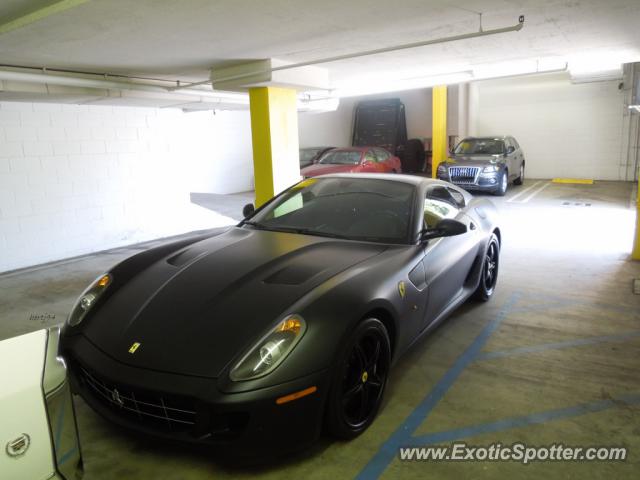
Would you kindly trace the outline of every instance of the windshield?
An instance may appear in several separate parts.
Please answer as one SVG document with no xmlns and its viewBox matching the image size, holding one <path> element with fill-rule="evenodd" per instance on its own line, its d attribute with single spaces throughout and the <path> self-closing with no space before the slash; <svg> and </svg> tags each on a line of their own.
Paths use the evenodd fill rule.
<svg viewBox="0 0 640 480">
<path fill-rule="evenodd" d="M 348 150 L 346 151 L 331 151 L 327 153 L 320 159 L 318 163 L 323 164 L 353 165 L 359 164 L 361 159 L 361 151 Z"/>
<path fill-rule="evenodd" d="M 488 138 L 481 138 L 479 139 L 465 139 L 461 141 L 455 149 L 454 153 L 459 154 L 464 154 L 497 155 L 504 154 L 505 150 L 505 145 L 503 140 Z"/>
<path fill-rule="evenodd" d="M 259 229 L 271 230 L 385 243 L 408 243 L 414 195 L 414 186 L 406 183 L 388 180 L 353 178 L 311 178 L 303 181 L 292 187 L 245 223 Z"/>
<path fill-rule="evenodd" d="M 311 163 L 314 158 L 322 149 L 320 148 L 304 148 L 306 149 L 301 149 L 299 153 L 300 164 L 307 164 Z"/>
</svg>

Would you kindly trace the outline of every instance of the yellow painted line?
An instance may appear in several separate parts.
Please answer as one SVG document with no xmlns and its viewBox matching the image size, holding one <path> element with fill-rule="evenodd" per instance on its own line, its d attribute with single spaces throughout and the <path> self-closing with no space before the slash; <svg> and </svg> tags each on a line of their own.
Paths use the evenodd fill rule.
<svg viewBox="0 0 640 480">
<path fill-rule="evenodd" d="M 48 17 L 88 2 L 90 0 L 61 0 L 42 8 L 33 11 L 0 25 L 0 35 L 4 34 L 9 32 L 26 26 L 44 19 Z"/>
<path fill-rule="evenodd" d="M 553 184 L 554 183 L 567 184 L 594 184 L 594 180 L 592 179 L 582 179 L 562 178 L 556 178 L 552 179 Z"/>
</svg>

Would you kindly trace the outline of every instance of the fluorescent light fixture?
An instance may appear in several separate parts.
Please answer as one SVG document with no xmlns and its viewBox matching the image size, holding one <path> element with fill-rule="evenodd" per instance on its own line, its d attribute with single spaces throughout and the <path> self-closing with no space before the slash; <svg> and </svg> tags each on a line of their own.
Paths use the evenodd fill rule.
<svg viewBox="0 0 640 480">
<path fill-rule="evenodd" d="M 460 83 L 472 80 L 474 75 L 469 71 L 429 76 L 407 78 L 395 80 L 378 81 L 366 83 L 360 83 L 357 85 L 337 88 L 331 91 L 331 96 L 337 98 L 341 98 L 394 92 L 432 87 L 438 85 L 446 85 Z"/>
<path fill-rule="evenodd" d="M 547 57 L 537 59 L 503 62 L 491 64 L 480 65 L 473 68 L 473 74 L 474 78 L 479 80 L 522 75 L 566 70 L 567 64 L 565 60 L 558 57 Z"/>
<path fill-rule="evenodd" d="M 623 61 L 620 53 L 614 52 L 600 52 L 573 56 L 569 60 L 569 67 L 572 83 L 581 83 L 612 80 L 621 79 L 623 75 L 623 69 L 622 67 Z"/>
</svg>

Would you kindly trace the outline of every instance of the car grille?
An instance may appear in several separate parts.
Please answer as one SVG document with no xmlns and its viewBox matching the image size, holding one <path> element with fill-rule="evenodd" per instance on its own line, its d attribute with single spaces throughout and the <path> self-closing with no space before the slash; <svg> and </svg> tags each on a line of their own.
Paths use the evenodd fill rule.
<svg viewBox="0 0 640 480">
<path fill-rule="evenodd" d="M 471 185 L 476 183 L 477 177 L 479 173 L 480 167 L 449 167 L 449 177 L 452 182 L 458 184 L 466 184 Z"/>
<path fill-rule="evenodd" d="M 187 398 L 162 396 L 161 394 L 142 391 L 108 381 L 97 374 L 79 366 L 77 372 L 80 381 L 90 392 L 94 398 L 110 408 L 120 415 L 131 418 L 152 427 L 173 431 L 188 430 L 196 424 L 196 414 L 194 402 Z"/>
</svg>

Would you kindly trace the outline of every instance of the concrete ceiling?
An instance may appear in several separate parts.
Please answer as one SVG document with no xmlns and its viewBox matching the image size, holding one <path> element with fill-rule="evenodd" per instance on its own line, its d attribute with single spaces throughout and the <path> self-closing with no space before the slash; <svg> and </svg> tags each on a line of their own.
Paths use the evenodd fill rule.
<svg viewBox="0 0 640 480">
<path fill-rule="evenodd" d="M 640 0 L 465 0 L 445 1 L 423 0 L 325 0 L 319 1 L 253 0 L 78 0 L 76 6 L 35 20 L 0 34 L 0 64 L 77 70 L 197 81 L 207 79 L 209 68 L 243 60 L 273 57 L 294 62 L 476 31 L 479 25 L 477 12 L 482 12 L 484 29 L 515 25 L 520 14 L 526 15 L 526 23 L 521 31 L 327 64 L 334 86 L 388 72 L 411 75 L 464 70 L 470 66 L 496 62 L 554 56 L 567 57 L 586 55 L 595 62 L 618 55 L 622 61 L 640 61 Z M 0 7 L 0 25 L 56 3 L 52 1 L 2 0 Z"/>
</svg>

